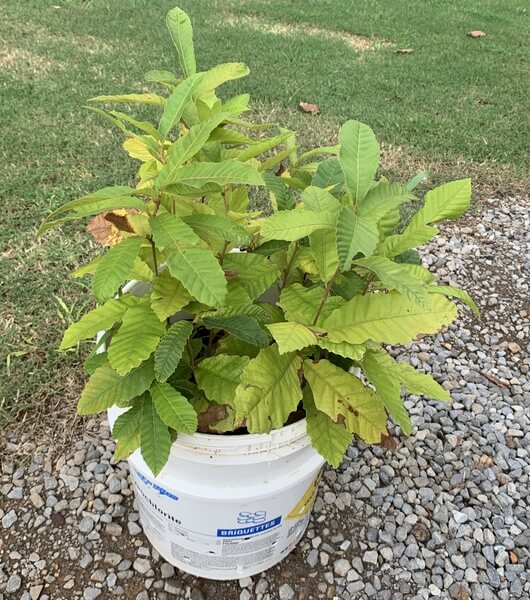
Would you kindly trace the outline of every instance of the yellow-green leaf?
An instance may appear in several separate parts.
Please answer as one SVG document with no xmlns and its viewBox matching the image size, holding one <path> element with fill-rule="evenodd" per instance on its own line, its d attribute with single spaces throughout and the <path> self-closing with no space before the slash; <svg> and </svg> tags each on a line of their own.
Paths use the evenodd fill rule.
<svg viewBox="0 0 530 600">
<path fill-rule="evenodd" d="M 278 212 L 267 219 L 263 222 L 260 233 L 265 240 L 279 239 L 280 240 L 293 241 L 298 240 L 307 236 L 314 231 L 321 229 L 330 228 L 334 226 L 336 218 L 334 214 L 326 212 L 318 213 L 307 210 L 288 210 Z"/>
<path fill-rule="evenodd" d="M 299 350 L 316 343 L 316 336 L 312 331 L 302 324 L 294 322 L 282 322 L 266 325 L 274 338 L 278 345 L 279 354 L 284 354 L 292 351 Z"/>
<path fill-rule="evenodd" d="M 149 222 L 154 240 L 158 249 L 175 248 L 182 246 L 194 245 L 199 243 L 200 239 L 195 233 L 192 228 L 177 216 L 166 212 L 150 218 Z"/>
<path fill-rule="evenodd" d="M 188 339 L 193 330 L 193 325 L 187 321 L 180 321 L 171 325 L 162 337 L 155 351 L 155 373 L 158 381 L 166 381 L 178 366 Z"/>
<path fill-rule="evenodd" d="M 190 18 L 180 7 L 175 7 L 167 13 L 166 19 L 166 23 L 178 54 L 179 60 L 184 76 L 187 77 L 196 73 L 196 64 L 193 41 L 193 31 Z"/>
<path fill-rule="evenodd" d="M 221 354 L 215 356 L 203 359 L 199 364 L 195 372 L 195 377 L 199 388 L 203 390 L 209 400 L 220 404 L 224 404 L 235 407 L 235 400 L 236 390 L 241 380 L 241 373 L 250 360 L 248 356 L 244 356 Z"/>
<path fill-rule="evenodd" d="M 169 427 L 177 431 L 191 434 L 196 432 L 197 426 L 197 414 L 187 399 L 170 385 L 164 382 L 154 381 L 149 389 L 156 411 L 164 423 Z"/>
<path fill-rule="evenodd" d="M 168 269 L 164 269 L 154 281 L 153 287 L 151 293 L 151 305 L 158 318 L 162 321 L 171 316 L 188 304 L 192 298 L 180 281 L 172 277 Z"/>
<path fill-rule="evenodd" d="M 337 249 L 338 255 L 342 269 L 346 271 L 350 269 L 353 258 L 359 253 L 368 256 L 372 255 L 376 247 L 379 240 L 379 233 L 376 222 L 366 217 L 361 217 L 355 214 L 351 206 L 344 206 L 338 218 L 336 235 L 337 239 Z"/>
<path fill-rule="evenodd" d="M 161 419 L 156 410 L 151 397 L 146 395 L 143 401 L 143 405 L 141 429 L 141 453 L 144 460 L 155 476 L 157 476 L 165 465 L 169 457 L 171 442 L 171 438 L 168 428 Z"/>
</svg>

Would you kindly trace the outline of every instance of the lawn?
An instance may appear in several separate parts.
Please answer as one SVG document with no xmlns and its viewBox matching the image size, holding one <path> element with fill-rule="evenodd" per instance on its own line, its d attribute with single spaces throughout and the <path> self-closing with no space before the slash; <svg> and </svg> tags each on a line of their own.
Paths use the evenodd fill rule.
<svg viewBox="0 0 530 600">
<path fill-rule="evenodd" d="M 424 168 L 434 171 L 433 183 L 470 174 L 476 182 L 475 197 L 528 192 L 528 43 L 528 4 L 522 0 L 467 2 L 460 0 L 441 2 L 377 0 L 307 0 L 303 2 L 272 0 L 186 0 L 180 4 L 193 17 L 199 66 L 203 69 L 223 61 L 246 61 L 252 76 L 231 85 L 230 92 L 249 91 L 255 100 L 255 118 L 275 120 L 301 131 L 300 142 L 305 148 L 335 141 L 340 122 L 355 117 L 371 125 L 383 143 L 383 171 L 405 180 Z M 78 352 L 59 355 L 56 351 L 62 329 L 90 302 L 85 283 L 68 279 L 68 273 L 96 251 L 80 225 L 34 240 L 36 226 L 51 210 L 67 200 L 111 183 L 133 183 L 135 167 L 121 150 L 119 136 L 95 116 L 82 108 L 87 99 L 98 94 L 142 90 L 144 73 L 151 68 L 179 69 L 163 17 L 174 1 L 120 0 L 4 0 L 0 8 L 2 35 L 0 41 L 0 116 L 3 174 L 0 189 L 3 205 L 0 251 L 2 358 L 0 380 L 0 429 L 7 424 L 64 423 L 63 431 L 71 431 L 74 404 L 83 380 Z M 320 115 L 304 114 L 297 109 L 300 100 L 318 104 Z M 484 30 L 486 37 L 470 38 L 468 31 Z"/>
</svg>

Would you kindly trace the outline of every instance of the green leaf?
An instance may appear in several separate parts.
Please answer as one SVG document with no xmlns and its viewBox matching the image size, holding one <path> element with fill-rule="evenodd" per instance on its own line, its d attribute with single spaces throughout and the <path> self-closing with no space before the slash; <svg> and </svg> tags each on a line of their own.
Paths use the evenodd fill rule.
<svg viewBox="0 0 530 600">
<path fill-rule="evenodd" d="M 352 434 L 345 430 L 344 425 L 333 421 L 325 414 L 316 408 L 310 388 L 307 385 L 304 391 L 303 402 L 306 414 L 307 431 L 312 445 L 327 462 L 334 468 L 338 468 L 348 447 L 352 441 Z"/>
<path fill-rule="evenodd" d="M 226 115 L 225 113 L 215 115 L 205 122 L 193 126 L 189 129 L 188 133 L 178 138 L 170 147 L 167 162 L 157 176 L 156 182 L 159 186 L 163 186 L 172 181 L 177 171 L 183 163 L 189 160 L 199 152 L 207 141 L 212 133 L 224 119 Z"/>
<path fill-rule="evenodd" d="M 251 360 L 244 369 L 241 376 L 241 382 L 236 391 L 235 405 L 236 409 L 236 420 L 246 419 L 246 423 L 249 433 L 264 433 L 276 428 L 281 428 L 286 422 L 291 412 L 295 411 L 302 396 L 298 374 L 301 364 L 301 360 L 296 353 L 291 353 L 280 355 L 275 344 L 261 350 L 257 357 Z"/>
<path fill-rule="evenodd" d="M 356 215 L 350 206 L 343 206 L 337 222 L 337 251 L 342 269 L 346 271 L 350 269 L 353 258 L 359 253 L 369 256 L 373 254 L 379 240 L 379 232 L 376 223 L 369 218 Z"/>
<path fill-rule="evenodd" d="M 281 177 L 278 177 L 268 170 L 263 173 L 263 178 L 271 196 L 273 206 L 276 205 L 277 209 L 281 211 L 294 209 L 295 205 L 295 199 L 292 191 L 288 189 Z"/>
<path fill-rule="evenodd" d="M 310 247 L 321 278 L 324 283 L 329 282 L 336 272 L 339 267 L 339 261 L 337 251 L 336 234 L 334 229 L 321 229 L 310 234 Z"/>
<path fill-rule="evenodd" d="M 175 7 L 168 12 L 166 18 L 166 23 L 178 54 L 180 65 L 185 78 L 196 73 L 196 64 L 193 41 L 193 30 L 189 16 L 179 7 Z"/>
<path fill-rule="evenodd" d="M 466 304 L 474 313 L 480 319 L 480 312 L 478 307 L 469 294 L 464 290 L 450 286 L 443 286 L 437 285 L 435 286 L 429 286 L 427 289 L 429 293 L 440 294 L 450 297 L 454 297 L 460 300 Z"/>
<path fill-rule="evenodd" d="M 410 249 L 398 255 L 394 258 L 395 262 L 399 263 L 417 265 L 421 265 L 421 257 L 417 250 L 413 249 Z"/>
<path fill-rule="evenodd" d="M 206 184 L 228 185 L 232 184 L 237 185 L 264 185 L 263 180 L 261 176 L 258 172 L 252 165 L 234 160 L 227 159 L 219 163 L 202 162 L 189 164 L 181 167 L 172 174 L 172 178 L 164 183 L 164 186 L 177 183 L 181 185 L 191 186 L 195 188 L 200 188 Z"/>
<path fill-rule="evenodd" d="M 396 183 L 389 183 L 386 181 L 380 181 L 376 186 L 369 190 L 363 201 L 358 208 L 358 212 L 359 216 L 367 217 L 377 222 L 382 217 L 391 210 L 410 200 L 414 199 L 414 195 L 400 184 Z"/>
<path fill-rule="evenodd" d="M 318 336 L 317 339 L 316 344 L 321 348 L 338 355 L 347 358 L 357 361 L 361 360 L 366 350 L 366 346 L 363 344 L 352 344 L 345 342 L 332 342 L 325 337 Z"/>
<path fill-rule="evenodd" d="M 320 188 L 327 189 L 331 189 L 331 192 L 338 193 L 342 188 L 344 184 L 344 174 L 339 159 L 335 157 L 330 157 L 320 163 L 310 185 Z"/>
<path fill-rule="evenodd" d="M 334 155 L 338 154 L 340 148 L 339 144 L 334 146 L 328 146 L 315 148 L 308 151 L 304 153 L 300 156 L 298 160 L 298 164 L 299 164 L 312 157 L 327 154 L 334 154 Z"/>
<path fill-rule="evenodd" d="M 383 351 L 379 352 L 367 352 L 364 357 L 362 364 L 363 370 L 367 378 L 374 386 L 386 409 L 396 424 L 400 426 L 405 435 L 410 435 L 412 431 L 412 425 L 408 414 L 401 398 L 401 390 L 400 381 L 397 377 L 392 367 L 393 359 Z"/>
<path fill-rule="evenodd" d="M 384 286 L 389 289 L 394 289 L 414 303 L 420 306 L 425 307 L 429 306 L 429 300 L 427 290 L 424 281 L 410 273 L 406 266 L 398 264 L 382 256 L 375 255 L 368 258 L 355 260 L 355 265 L 360 266 L 374 273 Z"/>
<path fill-rule="evenodd" d="M 169 457 L 171 443 L 171 439 L 168 427 L 164 423 L 158 414 L 151 397 L 145 396 L 143 402 L 142 418 L 141 427 L 141 453 L 144 460 L 155 476 L 157 476 L 165 465 Z"/>
<path fill-rule="evenodd" d="M 278 345 L 278 350 L 281 355 L 292 351 L 299 350 L 316 343 L 316 336 L 312 331 L 302 324 L 294 322 L 280 322 L 266 325 L 274 338 Z"/>
<path fill-rule="evenodd" d="M 143 397 L 140 397 L 127 411 L 118 416 L 112 428 L 112 434 L 115 439 L 119 440 L 123 438 L 129 438 L 134 436 L 140 431 L 142 419 L 143 407 Z"/>
<path fill-rule="evenodd" d="M 457 310 L 453 303 L 440 296 L 429 295 L 429 304 L 427 308 L 421 308 L 395 291 L 387 293 L 371 293 L 355 297 L 333 312 L 324 323 L 324 328 L 328 330 L 328 336 L 331 341 L 338 342 L 345 341 L 354 344 L 360 344 L 370 339 L 376 342 L 395 344 L 407 343 L 418 336 L 436 333 L 445 325 L 451 323 L 457 317 Z"/>
<path fill-rule="evenodd" d="M 282 250 L 286 250 L 289 246 L 289 242 L 282 240 L 272 240 L 262 244 L 254 249 L 253 253 L 256 254 L 266 256 L 270 256 L 275 253 Z"/>
<path fill-rule="evenodd" d="M 340 128 L 339 139 L 340 144 L 339 157 L 340 163 L 345 176 L 347 189 L 355 203 L 360 206 L 364 197 L 370 188 L 378 166 L 380 157 L 379 146 L 372 129 L 359 121 L 349 120 Z"/>
<path fill-rule="evenodd" d="M 162 140 L 166 139 L 167 135 L 174 126 L 181 118 L 185 108 L 191 99 L 192 95 L 203 75 L 201 74 L 195 74 L 190 76 L 177 86 L 167 100 L 159 124 L 159 132 Z"/>
<path fill-rule="evenodd" d="M 318 229 L 329 228 L 334 226 L 336 217 L 331 213 L 318 213 L 307 210 L 291 210 L 289 211 L 282 211 L 273 215 L 264 221 L 261 228 L 261 235 L 266 240 L 276 239 L 290 241 L 302 239 Z"/>
<path fill-rule="evenodd" d="M 241 94 L 233 97 L 224 102 L 222 106 L 222 111 L 230 113 L 234 115 L 238 115 L 249 110 L 250 94 Z"/>
<path fill-rule="evenodd" d="M 338 217 L 341 210 L 341 205 L 338 199 L 326 190 L 312 185 L 307 187 L 301 194 L 301 200 L 303 201 L 305 209 L 316 212 L 324 212 L 331 213 Z"/>
<path fill-rule="evenodd" d="M 196 96 L 200 97 L 207 94 L 226 82 L 239 79 L 248 75 L 250 71 L 244 63 L 225 63 L 216 66 L 204 73 L 203 79 L 197 89 Z"/>
<path fill-rule="evenodd" d="M 199 364 L 195 372 L 195 377 L 199 387 L 210 401 L 220 404 L 224 404 L 234 407 L 236 391 L 241 379 L 241 373 L 250 360 L 248 356 L 240 356 L 234 355 L 220 354 L 215 356 L 203 359 Z"/>
<path fill-rule="evenodd" d="M 263 141 L 256 143 L 237 154 L 237 161 L 245 162 L 263 153 L 268 151 L 285 142 L 286 140 L 294 135 L 292 131 L 287 131 L 279 135 L 271 138 L 267 138 Z"/>
<path fill-rule="evenodd" d="M 155 349 L 160 338 L 165 333 L 165 324 L 160 321 L 152 309 L 147 299 L 142 299 L 141 301 L 129 307 L 122 319 L 122 323 L 117 332 L 113 335 L 107 352 L 110 364 L 120 375 L 125 375 L 149 357 Z"/>
<path fill-rule="evenodd" d="M 226 217 L 216 215 L 204 214 L 193 214 L 188 216 L 183 217 L 183 221 L 188 225 L 203 239 L 208 240 L 209 235 L 217 236 L 224 240 L 232 242 L 239 245 L 247 245 L 250 241 L 250 235 L 244 228 L 232 220 Z"/>
<path fill-rule="evenodd" d="M 344 423 L 346 430 L 357 435 L 367 443 L 380 443 L 381 435 L 387 432 L 387 417 L 382 402 L 375 392 L 366 386 L 354 375 L 345 371 L 325 359 L 315 363 L 310 360 L 304 360 L 304 374 L 311 388 L 316 408 L 324 413 L 334 421 Z"/>
<path fill-rule="evenodd" d="M 106 364 L 108 364 L 108 360 L 106 352 L 101 352 L 95 353 L 89 355 L 85 361 L 83 366 L 87 374 L 91 375 L 100 367 Z"/>
<path fill-rule="evenodd" d="M 358 274 L 352 271 L 348 271 L 338 275 L 333 284 L 332 291 L 346 300 L 350 300 L 355 296 L 362 293 L 364 291 L 366 283 Z"/>
<path fill-rule="evenodd" d="M 378 228 L 380 232 L 383 239 L 393 233 L 401 221 L 401 212 L 398 206 L 389 211 L 379 220 L 378 224 Z"/>
<path fill-rule="evenodd" d="M 111 95 L 104 95 L 91 98 L 90 101 L 108 103 L 140 104 L 145 104 L 159 106 L 165 106 L 166 102 L 166 99 L 156 94 L 150 93 L 146 93 L 144 94 L 133 94 Z"/>
<path fill-rule="evenodd" d="M 209 306 L 222 306 L 227 292 L 227 283 L 224 272 L 212 252 L 206 249 L 195 247 L 170 254 L 167 259 L 167 265 L 172 276 L 179 280 L 190 294 L 198 301 Z"/>
<path fill-rule="evenodd" d="M 170 272 L 166 269 L 161 272 L 159 276 L 155 279 L 151 293 L 151 306 L 161 322 L 173 315 L 180 310 L 190 302 L 192 298 L 184 287 L 181 282 L 171 276 Z"/>
<path fill-rule="evenodd" d="M 438 232 L 438 228 L 422 225 L 418 227 L 412 226 L 409 224 L 402 233 L 387 237 L 379 247 L 379 252 L 387 257 L 392 258 L 401 254 L 408 250 L 424 244 L 434 237 Z"/>
<path fill-rule="evenodd" d="M 179 79 L 175 75 L 173 72 L 166 70 L 159 70 L 155 69 L 147 72 L 144 76 L 145 81 L 165 84 L 176 85 L 179 83 Z"/>
<path fill-rule="evenodd" d="M 423 182 L 424 179 L 430 176 L 430 175 L 429 171 L 422 171 L 410 179 L 406 186 L 406 187 L 409 191 L 413 191 L 419 184 Z"/>
<path fill-rule="evenodd" d="M 440 221 L 444 219 L 455 219 L 461 216 L 468 208 L 471 197 L 471 179 L 463 179 L 444 184 L 426 193 L 424 206 L 415 214 L 411 220 L 411 225 L 415 228 Z"/>
<path fill-rule="evenodd" d="M 252 299 L 257 298 L 279 279 L 281 273 L 279 267 L 270 260 L 263 256 L 253 253 L 234 253 L 226 254 L 223 263 L 223 268 L 234 275 L 232 281 L 241 286 Z"/>
<path fill-rule="evenodd" d="M 125 239 L 118 244 L 110 248 L 106 255 L 104 255 L 98 266 L 92 281 L 92 289 L 99 301 L 106 301 L 114 295 L 130 274 L 134 267 L 136 257 L 144 240 L 138 236 L 133 236 Z"/>
<path fill-rule="evenodd" d="M 254 318 L 246 315 L 235 315 L 233 316 L 223 317 L 209 316 L 203 318 L 203 324 L 209 329 L 222 329 L 244 341 L 260 346 L 266 346 L 269 342 L 269 338 L 265 332 Z"/>
<path fill-rule="evenodd" d="M 164 423 L 169 427 L 177 431 L 191 434 L 196 432 L 197 428 L 197 414 L 187 399 L 170 385 L 164 382 L 154 381 L 149 389 L 156 411 Z"/>
<path fill-rule="evenodd" d="M 186 321 L 180 321 L 171 325 L 160 340 L 155 352 L 155 374 L 158 381 L 166 381 L 175 370 L 179 363 L 187 341 L 193 330 L 193 325 Z"/>
<path fill-rule="evenodd" d="M 83 415 L 101 413 L 117 403 L 123 404 L 144 393 L 149 387 L 154 378 L 153 361 L 146 361 L 139 368 L 135 369 L 123 378 L 108 365 L 104 365 L 97 369 L 86 384 L 79 401 L 77 408 L 78 414 Z"/>
<path fill-rule="evenodd" d="M 138 301 L 138 298 L 130 295 L 125 295 L 118 299 L 110 299 L 104 304 L 88 312 L 77 322 L 70 325 L 64 334 L 59 350 L 65 350 L 77 344 L 78 342 L 95 337 L 98 332 L 109 329 L 120 320 L 128 308 Z"/>
<path fill-rule="evenodd" d="M 198 244 L 200 240 L 191 227 L 178 217 L 175 214 L 167 213 L 161 213 L 154 217 L 149 217 L 149 223 L 152 231 L 152 235 L 158 249 L 175 248 L 182 246 L 193 245 Z"/>
<path fill-rule="evenodd" d="M 122 112 L 112 110 L 109 114 L 118 119 L 126 122 L 131 124 L 137 128 L 151 136 L 156 140 L 159 140 L 159 135 L 157 129 L 147 121 L 139 121 L 127 114 Z"/>
<path fill-rule="evenodd" d="M 287 320 L 301 323 L 307 325 L 311 325 L 314 319 L 323 296 L 323 290 L 321 287 L 305 288 L 300 284 L 296 283 L 287 287 L 282 290 L 278 304 L 283 310 Z"/>
<path fill-rule="evenodd" d="M 395 363 L 394 371 L 397 378 L 408 391 L 414 394 L 421 395 L 437 400 L 444 401 L 450 401 L 450 396 L 448 392 L 429 375 L 419 372 L 407 363 L 394 361 Z"/>
<path fill-rule="evenodd" d="M 92 260 L 76 269 L 70 273 L 70 277 L 75 278 L 81 278 L 87 275 L 92 275 L 96 270 L 98 265 L 102 258 L 102 256 L 97 256 Z"/>
</svg>

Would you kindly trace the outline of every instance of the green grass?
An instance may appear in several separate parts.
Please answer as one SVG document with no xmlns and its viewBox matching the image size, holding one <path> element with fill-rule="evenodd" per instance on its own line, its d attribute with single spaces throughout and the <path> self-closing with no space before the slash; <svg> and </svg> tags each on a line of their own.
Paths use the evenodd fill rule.
<svg viewBox="0 0 530 600">
<path fill-rule="evenodd" d="M 186 0 L 180 4 L 193 18 L 199 67 L 203 69 L 223 61 L 246 61 L 252 76 L 231 86 L 230 92 L 248 91 L 254 96 L 256 117 L 276 120 L 301 131 L 300 142 L 306 147 L 333 142 L 341 122 L 354 117 L 370 124 L 384 144 L 383 170 L 404 179 L 427 167 L 437 171 L 436 181 L 471 174 L 477 182 L 478 195 L 528 191 L 527 98 L 528 10 L 525 0 L 469 2 L 462 0 L 439 2 L 380 0 L 308 0 L 301 2 L 246 0 Z M 152 68 L 179 68 L 164 22 L 165 13 L 175 2 L 138 0 L 4 0 L 0 9 L 3 33 L 0 43 L 0 109 L 3 211 L 0 238 L 0 323 L 2 338 L 0 385 L 0 429 L 8 423 L 47 424 L 70 418 L 83 377 L 76 351 L 60 357 L 55 350 L 65 325 L 77 317 L 90 300 L 84 284 L 68 279 L 67 273 L 97 251 L 80 226 L 71 226 L 35 241 L 35 227 L 49 211 L 67 200 L 110 183 L 133 183 L 135 167 L 121 150 L 119 137 L 103 122 L 82 107 L 91 96 L 142 89 L 144 72 Z M 366 37 L 372 48 L 357 50 L 344 41 L 347 33 Z M 299 100 L 317 103 L 322 113 L 316 117 L 297 110 Z M 475 28 L 487 32 L 486 38 L 472 39 L 465 34 Z M 413 48 L 412 54 L 395 53 L 398 48 Z"/>
</svg>

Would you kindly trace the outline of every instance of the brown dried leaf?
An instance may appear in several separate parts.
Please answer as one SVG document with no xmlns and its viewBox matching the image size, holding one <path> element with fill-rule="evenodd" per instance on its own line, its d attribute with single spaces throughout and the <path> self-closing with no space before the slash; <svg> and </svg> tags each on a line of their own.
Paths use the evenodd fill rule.
<svg viewBox="0 0 530 600">
<path fill-rule="evenodd" d="M 477 38 L 486 36 L 486 33 L 480 30 L 475 30 L 468 32 L 468 34 L 467 35 L 473 38 Z"/>
<path fill-rule="evenodd" d="M 314 104 L 301 101 L 300 100 L 299 107 L 303 112 L 313 114 L 319 114 L 320 110 L 316 104 Z"/>
<path fill-rule="evenodd" d="M 410 54 L 414 53 L 414 49 L 412 48 L 400 48 L 395 51 L 395 53 L 402 54 Z"/>
<path fill-rule="evenodd" d="M 202 412 L 198 414 L 198 431 L 205 433 L 211 432 L 210 426 L 214 425 L 227 417 L 228 413 L 226 407 L 223 405 L 210 405 L 207 410 Z"/>
<path fill-rule="evenodd" d="M 381 437 L 380 446 L 388 450 L 395 450 L 397 447 L 397 441 L 392 436 L 384 434 L 382 434 Z"/>
<path fill-rule="evenodd" d="M 136 231 L 134 229 L 131 225 L 128 220 L 127 215 L 123 216 L 114 212 L 110 212 L 105 214 L 105 219 L 117 227 L 118 230 L 133 233 Z"/>
<path fill-rule="evenodd" d="M 118 228 L 115 225 L 105 218 L 106 213 L 103 213 L 93 218 L 87 225 L 87 230 L 97 242 L 104 246 L 112 246 L 118 244 L 122 239 L 122 235 Z"/>
</svg>

